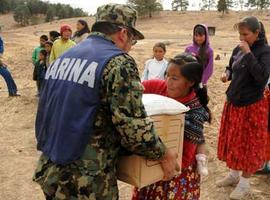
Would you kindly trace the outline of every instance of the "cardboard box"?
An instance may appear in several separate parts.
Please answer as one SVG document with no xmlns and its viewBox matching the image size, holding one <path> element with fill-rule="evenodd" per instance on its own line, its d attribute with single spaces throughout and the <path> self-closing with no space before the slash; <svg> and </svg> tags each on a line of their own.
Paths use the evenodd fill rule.
<svg viewBox="0 0 270 200">
<path fill-rule="evenodd" d="M 117 175 L 118 179 L 122 181 L 137 187 L 141 188 L 161 180 L 163 179 L 163 172 L 161 166 L 158 161 L 151 161 L 139 156 L 135 155 L 125 156 L 120 157 L 117 168 Z M 184 114 L 180 114 L 176 115 L 161 115 L 151 116 L 154 122 L 154 124 L 158 134 L 167 147 L 180 155 L 178 157 L 180 168 L 182 163 L 183 138 L 184 134 Z"/>
</svg>

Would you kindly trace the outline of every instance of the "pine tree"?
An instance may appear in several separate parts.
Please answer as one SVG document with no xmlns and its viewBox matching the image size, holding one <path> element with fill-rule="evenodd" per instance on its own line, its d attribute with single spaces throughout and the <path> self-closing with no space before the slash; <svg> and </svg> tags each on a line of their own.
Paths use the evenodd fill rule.
<svg viewBox="0 0 270 200">
<path fill-rule="evenodd" d="M 59 18 L 60 19 L 64 19 L 68 17 L 68 9 L 65 7 L 61 7 L 61 9 L 59 10 L 57 10 L 57 15 Z"/>
<path fill-rule="evenodd" d="M 74 17 L 80 17 L 87 16 L 87 12 L 86 14 L 81 8 L 78 8 L 74 9 Z"/>
<path fill-rule="evenodd" d="M 247 5 L 251 7 L 256 7 L 256 8 L 261 10 L 263 9 L 267 9 L 270 5 L 270 0 L 248 0 Z"/>
<path fill-rule="evenodd" d="M 179 10 L 179 7 L 181 11 L 183 11 L 187 10 L 189 4 L 188 0 L 173 0 L 172 3 L 172 10 Z"/>
<path fill-rule="evenodd" d="M 214 7 L 215 7 L 216 3 L 216 1 L 214 0 L 202 0 L 202 8 L 204 8 L 208 10 L 209 10 Z"/>
<path fill-rule="evenodd" d="M 46 16 L 46 20 L 45 18 L 46 22 L 48 22 L 53 21 L 56 14 L 55 8 L 52 6 L 50 6 L 47 11 Z"/>
<path fill-rule="evenodd" d="M 235 3 L 238 8 L 239 6 L 242 11 L 244 7 L 247 7 L 247 0 L 239 0 L 235 2 Z"/>
<path fill-rule="evenodd" d="M 35 0 L 0 0 L 0 13 L 5 13 L 10 11 L 14 11 L 13 16 L 15 20 L 16 21 L 22 25 L 26 25 L 30 24 L 31 20 L 29 19 L 32 19 L 32 25 L 34 22 L 36 23 L 40 22 L 43 17 L 39 16 L 41 15 L 45 15 L 45 21 L 47 22 L 51 21 L 57 16 L 62 19 L 75 16 L 78 17 L 87 16 L 88 14 L 81 9 L 75 9 L 73 8 L 69 5 L 57 3 L 58 4 L 52 4 L 47 1 Z"/>
<path fill-rule="evenodd" d="M 31 15 L 35 15 L 40 13 L 39 0 L 29 0 L 26 4 L 28 7 L 30 11 Z"/>
<path fill-rule="evenodd" d="M 29 21 L 31 17 L 31 14 L 29 9 L 27 5 L 26 4 L 22 4 L 20 5 L 15 9 L 14 14 L 14 20 L 23 26 L 25 26 L 29 24 Z"/>
<path fill-rule="evenodd" d="M 0 13 L 5 13 L 9 12 L 11 8 L 8 0 L 0 0 Z"/>
<path fill-rule="evenodd" d="M 151 18 L 153 14 L 154 13 L 163 10 L 163 9 L 162 5 L 159 0 L 128 0 L 128 4 L 135 8 L 138 12 L 140 16 L 147 15 Z"/>
<path fill-rule="evenodd" d="M 217 6 L 218 11 L 223 13 L 221 14 L 224 15 L 225 11 L 229 10 L 228 9 L 227 2 L 226 0 L 219 0 Z"/>
<path fill-rule="evenodd" d="M 232 0 L 226 0 L 227 7 L 228 9 L 232 8 L 237 4 L 236 1 Z"/>
</svg>

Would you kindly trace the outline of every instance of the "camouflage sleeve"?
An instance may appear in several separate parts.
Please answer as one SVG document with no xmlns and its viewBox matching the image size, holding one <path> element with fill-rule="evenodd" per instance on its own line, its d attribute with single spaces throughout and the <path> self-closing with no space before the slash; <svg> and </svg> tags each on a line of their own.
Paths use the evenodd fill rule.
<svg viewBox="0 0 270 200">
<path fill-rule="evenodd" d="M 143 87 L 141 83 L 137 67 L 135 61 L 127 55 L 122 55 L 114 58 L 107 64 L 107 70 L 110 69 L 108 73 L 106 84 L 107 90 L 108 102 L 110 105 L 110 110 L 112 114 L 112 121 L 121 137 L 121 145 L 128 150 L 134 153 L 145 157 L 148 159 L 158 160 L 165 154 L 165 147 L 157 135 L 151 120 L 147 115 L 142 101 Z"/>
</svg>

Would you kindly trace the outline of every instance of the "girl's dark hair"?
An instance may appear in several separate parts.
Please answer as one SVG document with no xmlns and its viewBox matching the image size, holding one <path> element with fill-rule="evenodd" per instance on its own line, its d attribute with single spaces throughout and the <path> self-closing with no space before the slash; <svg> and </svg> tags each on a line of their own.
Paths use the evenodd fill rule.
<svg viewBox="0 0 270 200">
<path fill-rule="evenodd" d="M 199 51 L 198 59 L 199 63 L 201 63 L 205 69 L 207 62 L 208 58 L 207 57 L 207 47 L 206 40 L 207 34 L 205 29 L 206 28 L 201 25 L 197 25 L 194 30 L 194 36 L 197 35 L 201 35 L 199 36 L 205 35 L 205 42 L 200 46 Z"/>
<path fill-rule="evenodd" d="M 52 40 L 53 43 L 55 39 L 59 37 L 60 37 L 60 33 L 56 31 L 50 31 L 49 34 L 49 36 L 53 38 L 53 42 Z"/>
<path fill-rule="evenodd" d="M 48 41 L 48 36 L 46 35 L 42 35 L 41 34 L 40 39 L 42 39 L 46 41 Z"/>
<path fill-rule="evenodd" d="M 183 54 L 176 55 L 173 59 L 170 59 L 169 64 L 175 64 L 179 69 L 182 75 L 183 76 L 188 80 L 194 82 L 194 84 L 191 89 L 194 89 L 195 92 L 197 97 L 198 97 L 201 104 L 209 114 L 209 118 L 208 122 L 210 123 L 212 118 L 212 115 L 210 110 L 208 106 L 207 106 L 209 102 L 209 97 L 207 93 L 207 88 L 205 87 L 201 87 L 201 82 L 203 71 L 203 67 L 201 63 L 198 63 L 197 59 L 193 56 L 192 55 L 187 53 L 183 53 Z"/>
<path fill-rule="evenodd" d="M 88 24 L 85 20 L 79 19 L 81 20 L 76 21 L 79 23 L 83 25 L 85 27 L 81 30 L 76 32 L 75 33 L 73 37 L 79 36 L 77 37 L 79 37 L 84 34 L 86 33 L 90 33 L 90 30 Z"/>
<path fill-rule="evenodd" d="M 121 26 L 120 28 L 119 25 L 108 22 L 97 22 L 99 23 L 94 23 L 91 29 L 91 32 L 100 32 L 107 35 L 111 35 L 121 30 Z"/>
<path fill-rule="evenodd" d="M 159 42 L 155 44 L 153 48 L 154 50 L 155 47 L 159 47 L 163 49 L 164 52 L 166 52 L 166 45 L 164 43 L 160 42 Z"/>
<path fill-rule="evenodd" d="M 44 55 L 46 58 L 47 54 L 47 51 L 44 49 L 43 48 L 40 52 L 40 54 Z"/>
<path fill-rule="evenodd" d="M 53 42 L 51 41 L 47 41 L 46 40 L 45 45 L 47 44 L 51 46 L 52 47 L 53 46 Z"/>
</svg>

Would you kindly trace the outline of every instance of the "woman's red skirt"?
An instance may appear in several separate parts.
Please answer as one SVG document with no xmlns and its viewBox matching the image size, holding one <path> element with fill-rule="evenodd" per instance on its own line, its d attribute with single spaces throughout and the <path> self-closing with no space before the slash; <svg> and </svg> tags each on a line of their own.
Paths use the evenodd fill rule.
<svg viewBox="0 0 270 200">
<path fill-rule="evenodd" d="M 244 171 L 250 173 L 254 173 L 260 168 L 261 168 L 266 158 L 265 151 L 267 143 L 268 131 L 268 103 L 266 98 L 265 98 L 253 104 L 247 106 L 239 107 L 234 106 L 230 103 L 226 102 L 224 108 L 222 116 L 220 130 L 219 134 L 218 149 L 218 158 L 223 161 L 225 161 L 228 167 L 235 170 L 239 170 Z"/>
<path fill-rule="evenodd" d="M 268 142 L 266 148 L 266 160 L 269 161 L 270 159 L 270 124 L 269 124 L 268 125 L 268 140 L 267 140 Z M 267 98 L 268 102 L 268 116 L 269 114 L 268 119 L 268 124 L 269 122 L 270 116 L 270 90 L 268 89 L 266 90 L 265 91 L 265 97 Z"/>
<path fill-rule="evenodd" d="M 266 161 L 270 161 L 270 131 L 268 134 L 268 140 L 266 141 L 268 141 L 266 149 Z"/>
<path fill-rule="evenodd" d="M 192 165 L 182 170 L 182 173 L 178 176 L 169 181 L 160 181 L 156 183 L 149 186 L 147 186 L 139 190 L 139 189 L 135 188 L 134 191 L 133 195 L 132 200 L 192 200 L 199 200 L 200 194 L 200 176 L 197 172 L 196 169 L 196 165 Z"/>
</svg>

